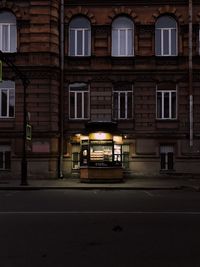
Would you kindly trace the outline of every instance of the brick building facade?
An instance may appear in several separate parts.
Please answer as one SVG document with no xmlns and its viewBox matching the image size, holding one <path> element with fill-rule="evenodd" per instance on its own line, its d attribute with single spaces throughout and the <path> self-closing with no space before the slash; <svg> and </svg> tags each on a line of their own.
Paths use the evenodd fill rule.
<svg viewBox="0 0 200 267">
<path fill-rule="evenodd" d="M 27 110 L 30 114 L 29 119 L 32 126 L 32 140 L 27 142 L 28 177 L 66 177 L 79 174 L 81 169 L 95 168 L 95 173 L 111 167 L 114 174 L 121 166 L 124 174 L 145 175 L 159 175 L 163 173 L 200 173 L 200 72 L 200 3 L 196 0 L 133 1 L 75 1 L 48 0 L 8 1 L 0 2 L 0 49 L 31 80 L 26 92 Z M 0 177 L 20 177 L 23 139 L 23 85 L 9 66 L 3 63 L 3 80 L 0 84 Z"/>
</svg>

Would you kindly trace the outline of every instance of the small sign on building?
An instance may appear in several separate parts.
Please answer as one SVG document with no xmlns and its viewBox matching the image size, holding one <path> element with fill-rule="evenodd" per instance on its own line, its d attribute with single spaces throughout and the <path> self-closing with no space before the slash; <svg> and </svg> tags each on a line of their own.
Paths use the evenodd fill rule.
<svg viewBox="0 0 200 267">
<path fill-rule="evenodd" d="M 29 124 L 27 124 L 26 129 L 26 140 L 27 140 L 31 141 L 32 139 L 32 126 Z"/>
</svg>

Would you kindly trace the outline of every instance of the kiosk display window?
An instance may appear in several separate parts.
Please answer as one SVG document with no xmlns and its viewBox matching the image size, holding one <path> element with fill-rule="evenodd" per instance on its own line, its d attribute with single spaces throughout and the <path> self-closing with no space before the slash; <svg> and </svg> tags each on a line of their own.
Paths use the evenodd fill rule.
<svg viewBox="0 0 200 267">
<path fill-rule="evenodd" d="M 102 167 L 122 166 L 122 148 L 121 144 L 116 144 L 112 137 L 112 139 L 101 140 L 93 139 L 82 140 L 81 145 L 81 166 Z M 107 135 L 105 134 L 100 133 L 102 134 L 98 134 L 101 138 Z M 95 137 L 95 136 L 91 134 L 90 137 Z"/>
<path fill-rule="evenodd" d="M 91 164 L 93 162 L 99 163 L 101 162 L 105 164 L 108 163 L 112 163 L 113 159 L 113 145 L 112 141 L 91 141 L 90 144 L 90 160 Z M 99 165 L 97 164 L 96 164 L 97 166 Z"/>
</svg>

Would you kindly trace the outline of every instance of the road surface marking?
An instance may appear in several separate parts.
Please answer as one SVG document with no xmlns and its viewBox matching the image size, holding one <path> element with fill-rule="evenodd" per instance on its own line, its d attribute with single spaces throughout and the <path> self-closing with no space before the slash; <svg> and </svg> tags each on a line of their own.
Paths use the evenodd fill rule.
<svg viewBox="0 0 200 267">
<path fill-rule="evenodd" d="M 148 196 L 153 197 L 154 197 L 154 194 L 148 191 L 144 191 Z"/>
</svg>

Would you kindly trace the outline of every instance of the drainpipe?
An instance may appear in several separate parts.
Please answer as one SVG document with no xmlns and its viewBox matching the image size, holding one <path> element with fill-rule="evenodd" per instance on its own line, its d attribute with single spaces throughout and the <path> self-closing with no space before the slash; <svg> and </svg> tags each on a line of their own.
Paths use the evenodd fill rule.
<svg viewBox="0 0 200 267">
<path fill-rule="evenodd" d="M 59 118 L 60 137 L 59 140 L 59 163 L 58 174 L 59 178 L 63 178 L 63 154 L 64 134 L 64 113 L 63 115 L 64 109 L 63 107 L 64 103 L 64 99 L 63 101 L 64 95 L 64 0 L 61 0 L 60 5 L 60 102 L 60 106 L 59 113 L 60 111 Z"/>
<path fill-rule="evenodd" d="M 189 69 L 189 123 L 190 127 L 189 140 L 190 147 L 194 146 L 193 145 L 193 72 L 192 51 L 192 30 L 193 32 L 192 26 L 193 8 L 192 0 L 189 0 L 189 67 L 188 65 Z"/>
</svg>

